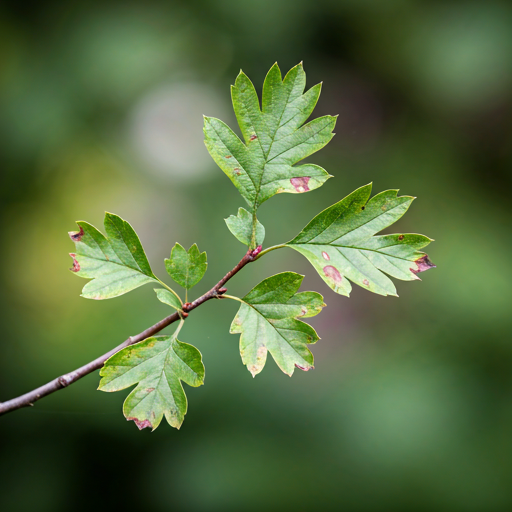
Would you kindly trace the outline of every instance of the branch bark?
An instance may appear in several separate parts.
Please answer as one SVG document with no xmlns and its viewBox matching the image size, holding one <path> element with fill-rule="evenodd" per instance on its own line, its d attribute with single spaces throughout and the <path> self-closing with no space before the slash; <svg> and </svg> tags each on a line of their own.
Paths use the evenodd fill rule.
<svg viewBox="0 0 512 512">
<path fill-rule="evenodd" d="M 46 396 L 66 387 L 92 372 L 101 368 L 107 359 L 127 346 L 140 342 L 147 338 L 152 336 L 183 317 L 187 317 L 190 312 L 208 300 L 219 297 L 228 290 L 223 286 L 247 264 L 255 260 L 261 251 L 261 245 L 256 248 L 248 251 L 236 266 L 221 279 L 214 287 L 191 303 L 185 303 L 181 312 L 176 312 L 161 320 L 137 335 L 130 337 L 118 346 L 94 360 L 75 370 L 59 377 L 27 393 L 0 404 L 0 416 L 9 412 L 28 406 L 33 406 L 35 402 Z"/>
</svg>

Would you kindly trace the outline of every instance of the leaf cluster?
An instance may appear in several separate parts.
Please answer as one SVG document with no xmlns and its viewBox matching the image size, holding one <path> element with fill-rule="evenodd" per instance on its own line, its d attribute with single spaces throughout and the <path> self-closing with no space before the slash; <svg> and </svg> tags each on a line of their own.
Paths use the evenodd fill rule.
<svg viewBox="0 0 512 512">
<path fill-rule="evenodd" d="M 419 251 L 433 241 L 426 236 L 415 234 L 377 234 L 399 220 L 408 209 L 414 197 L 397 195 L 398 190 L 388 190 L 371 197 L 371 184 L 363 186 L 317 215 L 291 241 L 262 250 L 266 230 L 257 217 L 258 207 L 278 193 L 304 194 L 321 186 L 331 177 L 321 166 L 309 163 L 296 165 L 302 160 L 322 148 L 332 139 L 336 116 L 324 116 L 308 122 L 320 95 L 321 83 L 305 91 L 306 77 L 301 63 L 291 69 L 283 79 L 276 63 L 264 79 L 261 105 L 252 81 L 241 71 L 231 90 L 233 105 L 243 141 L 222 120 L 204 117 L 205 144 L 213 159 L 239 191 L 247 206 L 226 219 L 228 230 L 249 249 L 242 262 L 255 261 L 272 250 L 290 248 L 305 256 L 329 287 L 336 293 L 349 296 L 353 283 L 379 295 L 396 295 L 396 288 L 390 277 L 406 281 L 419 279 L 417 274 L 433 267 L 427 255 Z M 123 410 L 127 419 L 135 422 L 139 428 L 157 428 L 164 416 L 170 425 L 180 428 L 187 410 L 187 400 L 181 382 L 196 387 L 203 384 L 205 372 L 200 351 L 177 338 L 188 315 L 188 291 L 200 282 L 207 269 L 207 256 L 194 244 L 187 250 L 177 243 L 164 263 L 167 273 L 174 282 L 185 290 L 184 298 L 154 274 L 138 237 L 131 225 L 116 215 L 107 212 L 105 219 L 105 235 L 87 222 L 78 221 L 79 231 L 69 233 L 76 246 L 71 271 L 90 280 L 83 288 L 82 297 L 108 300 L 148 283 L 159 284 L 155 290 L 158 300 L 177 311 L 182 320 L 171 336 L 151 337 L 120 351 L 107 360 L 101 371 L 100 390 L 110 392 L 136 386 L 127 397 Z M 281 371 L 291 376 L 296 368 L 307 371 L 314 367 L 314 359 L 308 345 L 318 342 L 318 334 L 304 319 L 318 315 L 326 304 L 318 292 L 299 291 L 304 276 L 292 272 L 284 272 L 267 278 L 241 298 L 227 295 L 225 289 L 215 288 L 200 298 L 232 299 L 241 303 L 231 326 L 230 333 L 240 335 L 240 352 L 243 363 L 254 377 L 263 370 L 269 352 Z"/>
</svg>

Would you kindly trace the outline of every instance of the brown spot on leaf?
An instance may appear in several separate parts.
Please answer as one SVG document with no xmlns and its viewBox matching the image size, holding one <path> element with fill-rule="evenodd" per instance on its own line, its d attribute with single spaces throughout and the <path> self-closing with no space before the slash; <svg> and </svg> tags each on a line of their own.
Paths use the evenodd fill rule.
<svg viewBox="0 0 512 512">
<path fill-rule="evenodd" d="M 308 182 L 309 184 L 310 177 L 297 177 L 289 179 L 292 185 L 296 190 L 296 191 L 300 193 L 309 191 Z"/>
<path fill-rule="evenodd" d="M 365 279 L 362 281 L 365 286 L 369 286 L 369 281 L 366 279 Z"/>
<path fill-rule="evenodd" d="M 140 430 L 144 429 L 145 428 L 152 428 L 152 425 L 150 421 L 146 419 L 147 420 L 140 420 L 134 417 L 127 417 L 127 420 L 130 421 L 134 421 L 134 422 Z"/>
<path fill-rule="evenodd" d="M 363 212 L 365 210 L 365 206 L 362 206 L 361 209 Z"/>
<path fill-rule="evenodd" d="M 258 347 L 256 356 L 257 360 L 264 360 L 266 357 L 267 351 L 266 347 L 262 345 L 263 346 Z"/>
<path fill-rule="evenodd" d="M 388 210 L 387 209 L 387 207 L 388 206 L 385 205 L 381 206 L 381 210 L 384 211 Z"/>
<path fill-rule="evenodd" d="M 323 269 L 325 276 L 332 278 L 334 281 L 338 283 L 342 281 L 342 277 L 339 271 L 333 266 L 328 265 L 330 266 L 325 266 Z"/>
<path fill-rule="evenodd" d="M 239 168 L 234 168 L 234 172 L 237 176 L 241 175 L 241 172 Z"/>
<path fill-rule="evenodd" d="M 69 235 L 72 240 L 76 242 L 80 242 L 84 234 L 84 231 L 82 226 L 80 226 L 80 230 L 78 232 L 76 231 L 68 232 Z"/>
<path fill-rule="evenodd" d="M 404 239 L 404 235 L 399 235 L 398 238 L 399 241 L 402 241 Z"/>
<path fill-rule="evenodd" d="M 255 134 L 253 134 L 250 138 L 249 140 L 252 141 L 256 139 L 257 139 L 257 135 Z"/>
<path fill-rule="evenodd" d="M 228 159 L 232 157 L 232 155 L 229 155 L 225 156 L 226 159 Z"/>
<path fill-rule="evenodd" d="M 322 251 L 322 255 L 324 259 L 328 261 L 330 260 L 330 256 L 324 251 Z"/>
<path fill-rule="evenodd" d="M 301 366 L 297 364 L 295 364 L 295 367 L 303 371 L 307 371 L 315 369 L 314 368 L 314 366 L 304 367 Z"/>
<path fill-rule="evenodd" d="M 411 268 L 410 270 L 415 274 L 426 271 L 432 268 L 436 268 L 436 265 L 435 265 L 429 260 L 428 255 L 425 255 L 420 258 L 416 260 L 415 259 L 416 266 L 417 264 L 417 269 L 415 269 Z"/>
<path fill-rule="evenodd" d="M 154 388 L 146 388 L 146 392 L 147 392 L 149 393 L 154 391 L 156 389 Z"/>
<path fill-rule="evenodd" d="M 301 316 L 302 316 L 306 315 L 308 311 L 306 307 L 304 306 L 302 306 L 301 309 Z"/>
<path fill-rule="evenodd" d="M 80 265 L 76 258 L 76 254 L 74 253 L 69 253 L 73 260 L 73 266 L 70 270 L 74 272 L 79 272 L 80 270 Z"/>
</svg>

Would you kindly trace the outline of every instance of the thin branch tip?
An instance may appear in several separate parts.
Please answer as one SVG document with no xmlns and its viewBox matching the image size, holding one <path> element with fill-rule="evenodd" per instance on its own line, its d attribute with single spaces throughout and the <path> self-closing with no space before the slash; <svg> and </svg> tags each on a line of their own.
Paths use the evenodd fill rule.
<svg viewBox="0 0 512 512">
<path fill-rule="evenodd" d="M 182 310 L 173 313 L 135 336 L 129 336 L 124 342 L 100 357 L 73 371 L 63 375 L 23 395 L 4 402 L 0 402 L 0 416 L 9 412 L 28 406 L 34 406 L 34 402 L 46 396 L 66 387 L 92 372 L 103 367 L 105 361 L 121 350 L 129 346 L 142 341 L 156 334 L 178 320 L 182 321 L 189 316 L 189 312 L 198 307 L 205 302 L 214 298 L 222 298 L 227 291 L 225 283 L 243 268 L 247 264 L 255 260 L 261 251 L 261 245 L 253 250 L 249 249 L 240 262 L 219 281 L 213 288 L 191 303 L 187 302 L 182 306 Z"/>
</svg>

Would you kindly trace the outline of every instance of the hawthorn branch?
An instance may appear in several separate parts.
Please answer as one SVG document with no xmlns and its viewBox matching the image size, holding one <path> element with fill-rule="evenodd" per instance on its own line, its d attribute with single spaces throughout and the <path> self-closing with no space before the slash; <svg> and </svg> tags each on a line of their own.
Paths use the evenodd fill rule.
<svg viewBox="0 0 512 512">
<path fill-rule="evenodd" d="M 135 336 L 131 336 L 118 346 L 94 360 L 75 370 L 59 377 L 27 393 L 0 404 L 0 416 L 7 413 L 24 407 L 31 406 L 40 399 L 66 387 L 103 366 L 106 360 L 122 349 L 154 335 L 181 318 L 187 318 L 190 312 L 208 300 L 222 296 L 228 290 L 223 286 L 247 264 L 255 260 L 262 250 L 260 245 L 256 249 L 248 251 L 236 266 L 221 279 L 214 287 L 191 303 L 187 302 L 183 306 L 182 311 L 178 311 L 166 317 Z"/>
</svg>

